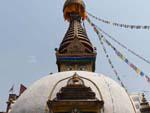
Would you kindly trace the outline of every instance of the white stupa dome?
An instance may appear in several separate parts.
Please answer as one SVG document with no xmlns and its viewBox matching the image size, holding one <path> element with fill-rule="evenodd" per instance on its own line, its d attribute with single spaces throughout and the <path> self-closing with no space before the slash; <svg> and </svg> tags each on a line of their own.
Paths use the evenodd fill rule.
<svg viewBox="0 0 150 113">
<path fill-rule="evenodd" d="M 56 93 L 62 88 L 60 87 L 66 86 L 68 79 L 65 80 L 60 82 L 56 87 L 52 93 L 52 91 L 57 82 L 65 78 L 70 77 L 74 75 L 74 73 L 76 73 L 80 76 L 87 79 L 83 79 L 86 86 L 91 87 L 91 88 L 96 95 L 97 100 L 98 99 L 103 99 L 104 103 L 104 113 L 135 113 L 134 110 L 134 108 L 129 96 L 123 88 L 117 83 L 113 80 L 101 74 L 94 73 L 90 72 L 78 71 L 68 71 L 66 72 L 62 72 L 53 74 L 45 77 L 39 80 L 34 83 L 21 95 L 17 101 L 12 107 L 12 109 L 10 113 L 45 113 L 45 109 L 46 107 L 47 101 L 49 98 L 53 100 L 56 96 Z M 98 88 L 99 89 L 101 94 L 101 97 L 97 89 Z M 86 80 L 88 79 L 92 81 L 90 81 Z M 52 94 L 52 95 L 50 98 L 50 94 Z M 95 85 L 92 84 L 94 83 Z"/>
</svg>

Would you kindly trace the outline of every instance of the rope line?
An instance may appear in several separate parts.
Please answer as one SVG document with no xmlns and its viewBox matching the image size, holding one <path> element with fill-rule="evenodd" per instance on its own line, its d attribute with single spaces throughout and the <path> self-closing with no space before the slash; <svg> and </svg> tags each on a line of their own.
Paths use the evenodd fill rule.
<svg viewBox="0 0 150 113">
<path fill-rule="evenodd" d="M 105 47 L 103 43 L 104 37 L 96 28 L 97 27 L 93 27 L 95 32 L 97 33 L 99 40 L 101 44 L 106 57 L 110 66 L 115 74 L 115 76 L 116 76 L 118 81 L 119 81 L 121 85 L 126 91 L 127 93 L 127 90 L 125 86 L 121 80 L 116 69 L 115 68 L 109 56 Z M 90 24 L 91 22 L 89 18 L 88 17 L 87 19 Z M 92 24 L 91 23 L 91 25 L 92 25 Z M 93 23 L 93 25 L 94 25 L 94 24 Z"/>
<path fill-rule="evenodd" d="M 115 54 L 122 60 L 127 64 L 129 65 L 127 66 L 130 66 L 137 74 L 143 76 L 141 77 L 145 77 L 146 81 L 150 83 L 150 77 L 148 76 L 136 66 L 132 63 L 119 51 L 105 38 L 104 37 L 98 30 L 95 24 L 91 22 L 91 21 L 87 16 L 87 19 L 88 23 L 92 26 L 94 30 L 97 34 L 100 39 L 102 38 L 105 43 L 114 50 Z"/>
<path fill-rule="evenodd" d="M 98 29 L 100 31 L 104 34 L 109 38 L 111 39 L 123 48 L 130 52 L 130 53 L 134 55 L 145 62 L 149 64 L 150 64 L 150 61 L 140 55 L 132 50 L 128 48 L 126 47 L 128 46 L 126 46 L 120 42 L 118 41 L 113 37 L 100 28 L 99 27 L 95 25 Z"/>
<path fill-rule="evenodd" d="M 150 26 L 148 25 L 133 25 L 123 24 L 115 22 L 113 22 L 106 20 L 100 18 L 95 16 L 92 14 L 88 12 L 87 13 L 88 15 L 97 20 L 106 24 L 112 25 L 118 27 L 126 28 L 135 29 L 141 29 L 150 30 Z"/>
</svg>

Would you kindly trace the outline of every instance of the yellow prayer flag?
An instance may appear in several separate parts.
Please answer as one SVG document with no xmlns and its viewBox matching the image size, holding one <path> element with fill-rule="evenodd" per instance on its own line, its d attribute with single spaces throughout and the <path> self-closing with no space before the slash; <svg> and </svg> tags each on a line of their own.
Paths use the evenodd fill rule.
<svg viewBox="0 0 150 113">
<path fill-rule="evenodd" d="M 141 71 L 140 69 L 136 69 L 137 74 L 140 75 Z"/>
</svg>

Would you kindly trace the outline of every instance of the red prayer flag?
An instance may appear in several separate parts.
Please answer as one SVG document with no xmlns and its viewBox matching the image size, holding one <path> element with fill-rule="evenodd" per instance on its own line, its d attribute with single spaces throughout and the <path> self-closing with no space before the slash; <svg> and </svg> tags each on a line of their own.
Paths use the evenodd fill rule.
<svg viewBox="0 0 150 113">
<path fill-rule="evenodd" d="M 20 90 L 19 95 L 20 95 L 27 89 L 22 83 L 20 86 Z"/>
</svg>

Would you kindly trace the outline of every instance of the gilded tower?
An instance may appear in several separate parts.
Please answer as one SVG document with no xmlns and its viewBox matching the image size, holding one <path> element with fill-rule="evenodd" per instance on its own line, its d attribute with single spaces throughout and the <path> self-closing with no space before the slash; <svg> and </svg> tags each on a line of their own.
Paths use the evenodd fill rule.
<svg viewBox="0 0 150 113">
<path fill-rule="evenodd" d="M 83 1 L 81 0 L 67 0 L 64 5 L 63 11 L 64 13 L 64 17 L 69 23 L 70 24 L 68 29 L 60 45 L 59 49 L 56 50 L 56 54 L 58 69 L 59 72 L 64 71 L 76 70 L 89 71 L 94 72 L 95 70 L 95 66 L 96 54 L 95 50 L 88 37 L 85 29 L 83 26 L 83 22 L 86 17 L 85 5 Z"/>
</svg>

